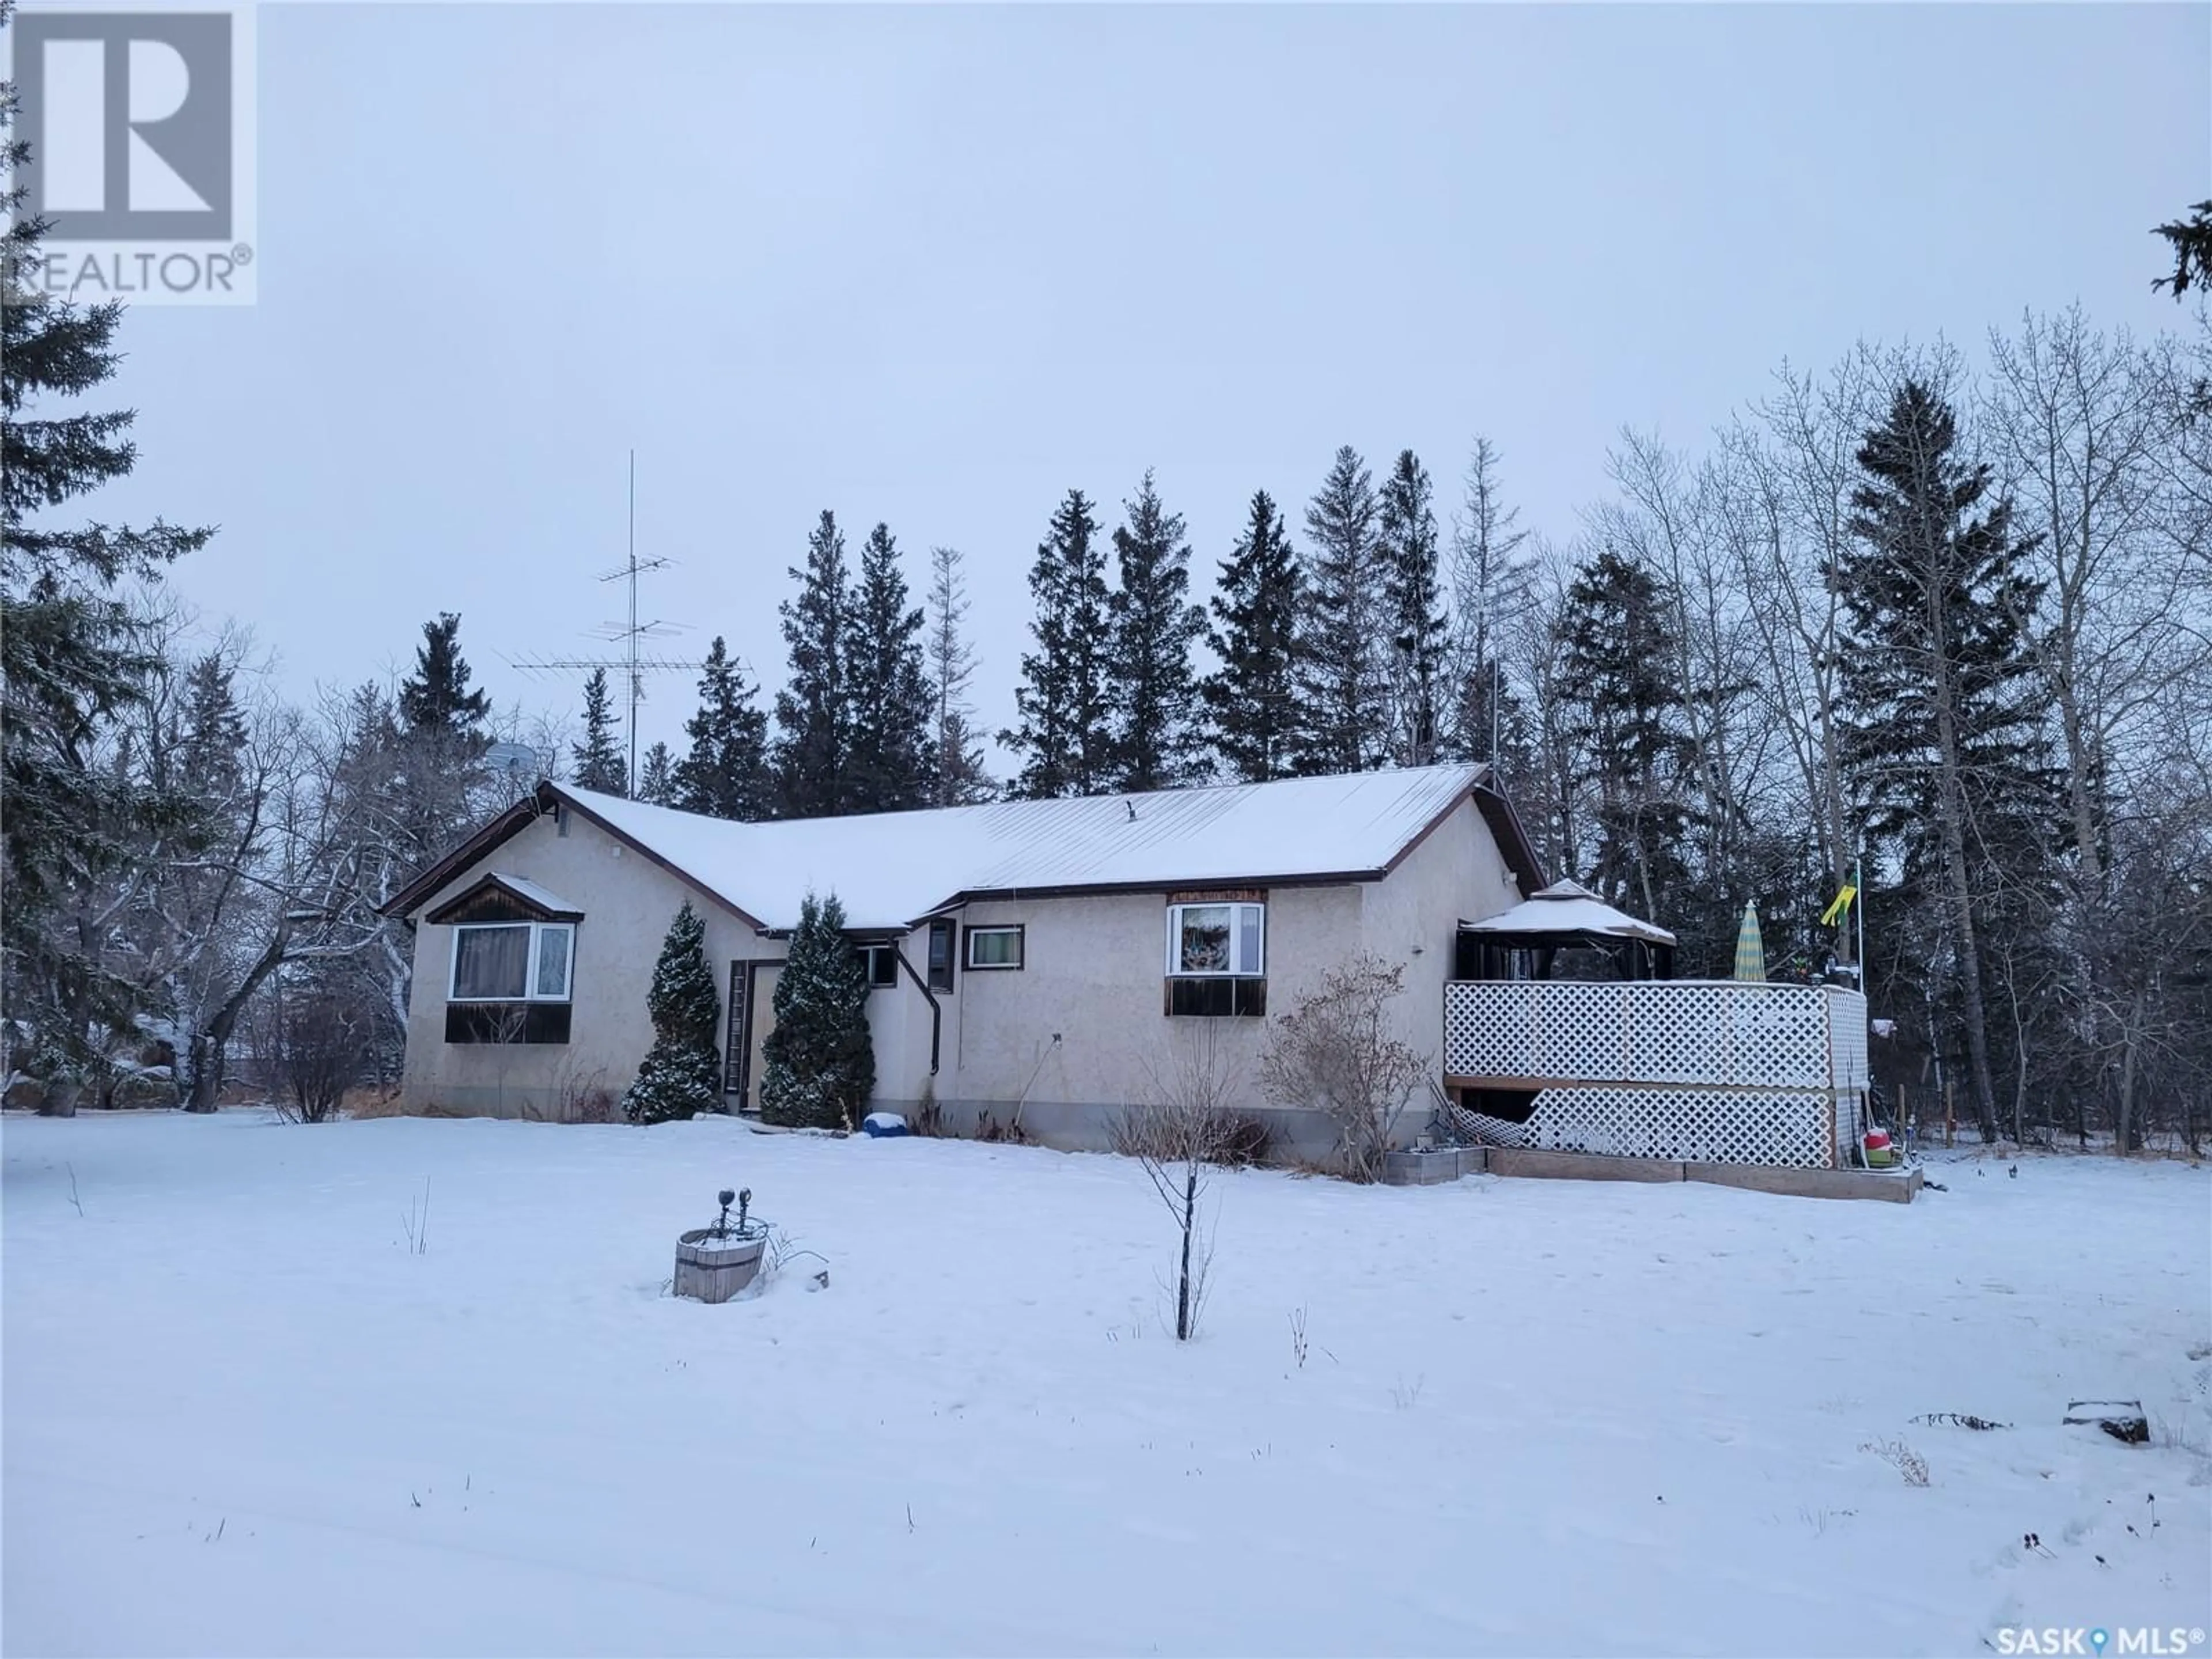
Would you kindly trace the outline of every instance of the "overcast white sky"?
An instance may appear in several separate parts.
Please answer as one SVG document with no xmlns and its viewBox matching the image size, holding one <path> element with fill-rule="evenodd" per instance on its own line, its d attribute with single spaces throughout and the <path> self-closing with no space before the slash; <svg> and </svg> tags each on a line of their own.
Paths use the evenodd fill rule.
<svg viewBox="0 0 2212 1659">
<path fill-rule="evenodd" d="M 852 547 L 885 519 L 920 575 L 933 543 L 968 552 L 985 715 L 1006 719 L 1029 609 L 1024 576 L 1056 499 L 1077 484 L 1115 511 L 1147 465 L 1189 524 L 1201 589 L 1262 486 L 1298 514 L 1338 445 L 1422 454 L 1449 508 L 1474 434 L 1493 438 L 1527 525 L 1563 537 L 1604 489 L 1605 448 L 1625 422 L 1693 444 L 1789 360 L 1822 366 L 1860 337 L 1981 339 L 1990 324 L 2080 299 L 2105 323 L 2175 326 L 2149 227 L 2212 193 L 2212 9 L 2197 6 L 1308 6 L 1066 8 L 263 6 L 258 27 L 260 304 L 252 310 L 139 310 L 126 321 L 121 393 L 139 409 L 140 469 L 96 510 L 221 525 L 174 582 L 204 613 L 252 623 L 299 696 L 404 665 L 425 617 L 460 611 L 465 652 L 495 696 L 574 710 L 574 689 L 525 681 L 501 655 L 586 653 L 618 598 L 592 578 L 622 557 L 625 451 L 639 452 L 638 547 L 682 562 L 648 583 L 646 612 L 690 625 L 666 650 L 696 655 L 719 631 L 774 684 L 782 668 L 775 611 L 817 511 L 836 509 Z M 667 679 L 644 714 L 647 736 L 677 737 L 693 687 Z"/>
</svg>

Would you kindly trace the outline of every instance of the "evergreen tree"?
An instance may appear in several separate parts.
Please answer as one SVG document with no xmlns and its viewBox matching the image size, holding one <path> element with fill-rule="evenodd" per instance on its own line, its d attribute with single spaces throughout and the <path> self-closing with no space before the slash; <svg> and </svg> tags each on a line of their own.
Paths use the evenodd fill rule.
<svg viewBox="0 0 2212 1659">
<path fill-rule="evenodd" d="M 676 763 L 666 742 L 656 741 L 647 748 L 641 763 L 637 799 L 648 804 L 674 807 L 679 804 L 675 778 Z"/>
<path fill-rule="evenodd" d="M 1678 658 L 1665 597 L 1650 569 L 1607 547 L 1579 568 L 1568 592 L 1559 643 L 1563 736 L 1570 748 L 1572 787 L 1585 799 L 1596 837 L 1590 856 L 1589 884 L 1605 899 L 1658 921 L 1685 872 L 1682 848 L 1689 822 L 1682 775 L 1688 758 L 1680 721 L 1683 692 L 1672 671 Z"/>
<path fill-rule="evenodd" d="M 687 898 L 675 918 L 664 942 L 647 1000 L 655 1038 L 623 1102 L 623 1113 L 633 1123 L 649 1124 L 688 1118 L 719 1108 L 721 1076 L 717 1042 L 720 1008 L 713 974 L 705 957 L 703 922 Z"/>
<path fill-rule="evenodd" d="M 1105 672 L 1109 600 L 1104 560 L 1091 504 L 1079 489 L 1071 489 L 1053 517 L 1048 538 L 1040 544 L 1029 580 L 1036 610 L 1030 629 L 1037 649 L 1023 653 L 1016 699 L 1020 724 L 1000 733 L 1000 742 L 1023 757 L 1023 767 L 1010 789 L 1019 799 L 1044 799 L 1101 793 L 1110 787 L 1113 744 Z"/>
<path fill-rule="evenodd" d="M 1206 632 L 1205 611 L 1188 601 L 1188 549 L 1182 515 L 1165 511 L 1148 469 L 1134 500 L 1125 502 L 1126 525 L 1114 532 L 1120 585 L 1109 599 L 1105 674 L 1114 727 L 1115 772 L 1111 787 L 1133 793 L 1174 787 L 1201 777 L 1206 769 L 1198 684 L 1191 659 L 1192 648 Z"/>
<path fill-rule="evenodd" d="M 699 684 L 701 707 L 683 728 L 691 741 L 689 752 L 667 775 L 665 787 L 670 804 L 689 811 L 728 819 L 757 821 L 775 816 L 775 783 L 767 759 L 767 718 L 757 705 L 757 688 L 749 682 L 741 665 L 729 656 L 723 637 L 713 641 Z M 647 771 L 652 773 L 652 757 L 648 754 Z"/>
<path fill-rule="evenodd" d="M 470 690 L 471 672 L 459 647 L 459 616 L 445 612 L 424 624 L 414 674 L 398 687 L 397 707 L 402 726 L 395 754 L 398 798 L 413 871 L 426 869 L 472 828 L 492 780 L 485 762 L 491 741 L 487 727 L 490 699 L 482 690 Z"/>
<path fill-rule="evenodd" d="M 457 613 L 441 613 L 438 619 L 423 624 L 424 642 L 417 648 L 415 673 L 400 684 L 397 702 L 409 734 L 430 738 L 443 753 L 469 763 L 479 758 L 490 742 L 484 728 L 490 712 L 489 698 L 483 690 L 468 690 L 472 672 L 461 654 L 457 639 L 461 618 Z"/>
<path fill-rule="evenodd" d="M 866 1012 L 869 988 L 865 962 L 844 934 L 844 911 L 835 894 L 820 900 L 808 894 L 773 993 L 774 1025 L 764 1042 L 761 1103 L 763 1121 L 778 1126 L 853 1129 L 865 1114 L 875 1084 L 875 1065 Z"/>
<path fill-rule="evenodd" d="M 1303 746 L 1304 726 L 1297 685 L 1296 632 L 1301 607 L 1301 574 L 1284 523 L 1271 497 L 1263 489 L 1253 495 L 1246 530 L 1222 565 L 1211 608 L 1215 620 L 1210 641 L 1221 665 L 1201 685 L 1214 747 L 1227 771 L 1241 781 L 1265 781 L 1290 775 Z"/>
<path fill-rule="evenodd" d="M 207 652 L 188 665 L 179 716 L 179 739 L 174 750 L 178 780 L 155 779 L 158 787 L 183 787 L 204 802 L 224 802 L 235 795 L 242 778 L 247 734 L 246 718 L 236 695 L 234 663 L 220 650 Z"/>
<path fill-rule="evenodd" d="M 0 243 L 0 836 L 4 836 L 6 894 L 0 908 L 1 993 L 9 1037 L 0 1066 L 27 1058 L 16 1039 L 68 1063 L 88 1057 L 94 1032 L 129 1030 L 141 1008 L 141 995 L 103 963 L 99 945 L 48 925 L 58 908 L 74 903 L 122 865 L 135 839 L 159 830 L 162 804 L 143 780 L 96 763 L 103 734 L 118 711 L 141 699 L 152 660 L 118 589 L 156 582 L 171 561 L 201 546 L 211 532 L 156 521 L 146 528 L 53 524 L 45 515 L 132 471 L 131 411 L 64 413 L 64 402 L 93 391 L 115 373 L 119 303 L 77 307 L 24 284 L 21 273 L 39 269 L 45 223 L 21 212 L 29 147 L 13 132 L 14 88 L 0 85 L 0 143 L 11 186 L 3 198 L 7 227 Z"/>
<path fill-rule="evenodd" d="M 932 698 L 924 672 L 922 609 L 911 607 L 894 539 L 885 525 L 878 524 L 863 547 L 858 582 L 850 599 L 846 689 L 851 714 L 846 811 L 895 811 L 929 805 L 935 768 L 932 749 Z"/>
<path fill-rule="evenodd" d="M 1387 634 L 1382 614 L 1376 530 L 1377 506 L 1370 473 L 1354 448 L 1340 447 L 1322 487 L 1310 504 L 1306 517 L 1308 554 L 1298 651 L 1300 694 L 1307 719 L 1300 772 L 1327 775 L 1357 772 L 1378 762 L 1389 727 L 1387 696 L 1379 645 Z"/>
<path fill-rule="evenodd" d="M 975 803 L 992 799 L 995 792 L 985 769 L 983 751 L 974 731 L 974 712 L 965 697 L 975 671 L 975 655 L 961 627 L 969 607 L 960 551 L 941 546 L 933 550 L 927 624 L 924 638 L 927 681 L 933 711 L 932 754 L 933 763 L 930 804 L 941 806 Z"/>
<path fill-rule="evenodd" d="M 795 817 L 832 816 L 848 810 L 851 714 L 847 682 L 850 604 L 843 538 L 832 513 L 825 509 L 810 536 L 805 568 L 787 573 L 800 585 L 799 593 L 779 606 L 789 661 L 787 682 L 774 702 L 777 732 L 774 754 L 782 816 Z"/>
<path fill-rule="evenodd" d="M 2176 261 L 2172 276 L 2154 280 L 2153 289 L 2168 288 L 2178 301 L 2194 286 L 2201 289 L 2212 286 L 2212 199 L 2193 204 L 2187 218 L 2170 221 L 2154 228 L 2154 234 L 2166 240 Z"/>
<path fill-rule="evenodd" d="M 1954 413 L 1929 385 L 1908 378 L 1894 391 L 1885 421 L 1869 433 L 1856 457 L 1863 479 L 1852 495 L 1851 541 L 1833 563 L 1830 577 L 1844 605 L 1849 641 L 1839 665 L 1845 712 L 1844 757 L 1869 806 L 1869 832 L 1898 848 L 1907 891 L 1927 895 L 1936 930 L 1947 937 L 1954 969 L 1973 1103 L 1985 1140 L 1996 1139 L 1997 1121 L 1984 988 L 1984 924 L 1997 896 L 1988 866 L 1992 854 L 2028 879 L 2058 809 L 2050 788 L 2046 739 L 2027 631 L 2043 591 L 2025 564 L 2034 542 L 2014 538 L 2009 499 L 1990 499 L 1990 470 L 1960 456 Z"/>
<path fill-rule="evenodd" d="M 616 722 L 605 669 L 595 669 L 585 684 L 583 741 L 571 747 L 575 768 L 573 781 L 580 788 L 617 796 L 628 794 L 627 761 L 616 732 Z"/>
<path fill-rule="evenodd" d="M 1389 628 L 1389 675 L 1392 710 L 1390 757 L 1400 766 L 1429 765 L 1438 757 L 1447 694 L 1449 627 L 1439 583 L 1439 544 L 1429 477 L 1411 449 L 1402 451 L 1380 495 L 1379 535 L 1383 612 Z"/>
</svg>

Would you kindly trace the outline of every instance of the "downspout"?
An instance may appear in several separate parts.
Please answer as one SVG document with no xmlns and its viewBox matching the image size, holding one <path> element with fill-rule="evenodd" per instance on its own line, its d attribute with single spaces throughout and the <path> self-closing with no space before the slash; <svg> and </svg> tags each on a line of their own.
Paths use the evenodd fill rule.
<svg viewBox="0 0 2212 1659">
<path fill-rule="evenodd" d="M 939 1073 L 941 1041 L 941 1005 L 922 976 L 917 974 L 905 957 L 901 945 L 894 940 L 890 945 L 896 960 L 927 1000 L 932 1010 L 932 1048 L 929 1072 L 933 1078 Z"/>
</svg>

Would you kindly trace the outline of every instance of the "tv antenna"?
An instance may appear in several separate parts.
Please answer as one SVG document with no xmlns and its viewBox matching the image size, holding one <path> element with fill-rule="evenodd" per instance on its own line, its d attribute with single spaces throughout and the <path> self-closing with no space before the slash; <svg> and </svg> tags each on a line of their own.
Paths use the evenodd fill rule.
<svg viewBox="0 0 2212 1659">
<path fill-rule="evenodd" d="M 627 690 L 627 793 L 635 797 L 638 783 L 637 710 L 645 697 L 644 679 L 649 673 L 701 672 L 703 664 L 644 653 L 644 643 L 675 634 L 682 626 L 655 620 L 641 623 L 639 577 L 670 568 L 674 562 L 665 556 L 640 560 L 635 545 L 635 462 L 634 447 L 629 453 L 627 555 L 624 563 L 597 576 L 600 583 L 624 582 L 627 589 L 627 622 L 606 622 L 592 630 L 592 637 L 622 647 L 620 659 L 568 658 L 508 659 L 510 665 L 532 678 L 609 671 L 621 672 Z"/>
</svg>

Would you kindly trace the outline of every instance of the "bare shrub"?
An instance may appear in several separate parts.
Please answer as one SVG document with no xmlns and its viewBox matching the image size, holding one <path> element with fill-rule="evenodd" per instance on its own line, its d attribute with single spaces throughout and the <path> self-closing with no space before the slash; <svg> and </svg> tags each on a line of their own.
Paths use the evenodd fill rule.
<svg viewBox="0 0 2212 1659">
<path fill-rule="evenodd" d="M 930 1138 L 943 1138 L 947 1134 L 941 1105 L 936 1097 L 933 1079 L 925 1079 L 917 1109 L 910 1121 L 910 1130 L 915 1135 Z"/>
<path fill-rule="evenodd" d="M 277 1077 L 284 1091 L 274 1103 L 288 1121 L 321 1124 L 337 1115 L 346 1095 L 366 1070 L 373 1033 L 370 1021 L 350 999 L 320 989 L 283 1002 L 274 1021 Z"/>
<path fill-rule="evenodd" d="M 1261 1083 L 1268 1097 L 1285 1106 L 1322 1109 L 1336 1127 L 1344 1175 L 1359 1182 L 1377 1180 L 1401 1115 L 1428 1074 L 1430 1060 L 1391 1035 L 1388 1006 L 1403 989 L 1403 969 L 1364 951 L 1345 964 L 1327 972 L 1318 990 L 1302 999 L 1293 1011 L 1276 1019 L 1261 1063 Z"/>
<path fill-rule="evenodd" d="M 1896 1468 L 1905 1484 L 1910 1486 L 1923 1487 L 1929 1486 L 1929 1469 L 1925 1459 L 1901 1439 L 1873 1441 L 1862 1445 L 1859 1449 L 1879 1456 Z"/>
<path fill-rule="evenodd" d="M 604 1125 L 613 1121 L 617 1102 L 614 1092 L 606 1086 L 606 1066 L 591 1066 L 573 1055 L 564 1060 L 556 1072 L 553 1085 L 556 1121 Z"/>
<path fill-rule="evenodd" d="M 1211 1237 L 1200 1237 L 1195 1225 L 1207 1187 L 1209 1169 L 1231 1162 L 1237 1150 L 1241 1120 L 1226 1108 L 1237 1089 L 1237 1072 L 1220 1057 L 1213 1031 L 1210 1027 L 1178 1047 L 1168 1073 L 1152 1072 L 1150 1098 L 1123 1114 L 1113 1127 L 1114 1149 L 1138 1161 L 1176 1224 L 1179 1242 L 1174 1332 L 1179 1341 L 1194 1336 L 1203 1308 L 1213 1249 Z"/>
</svg>

